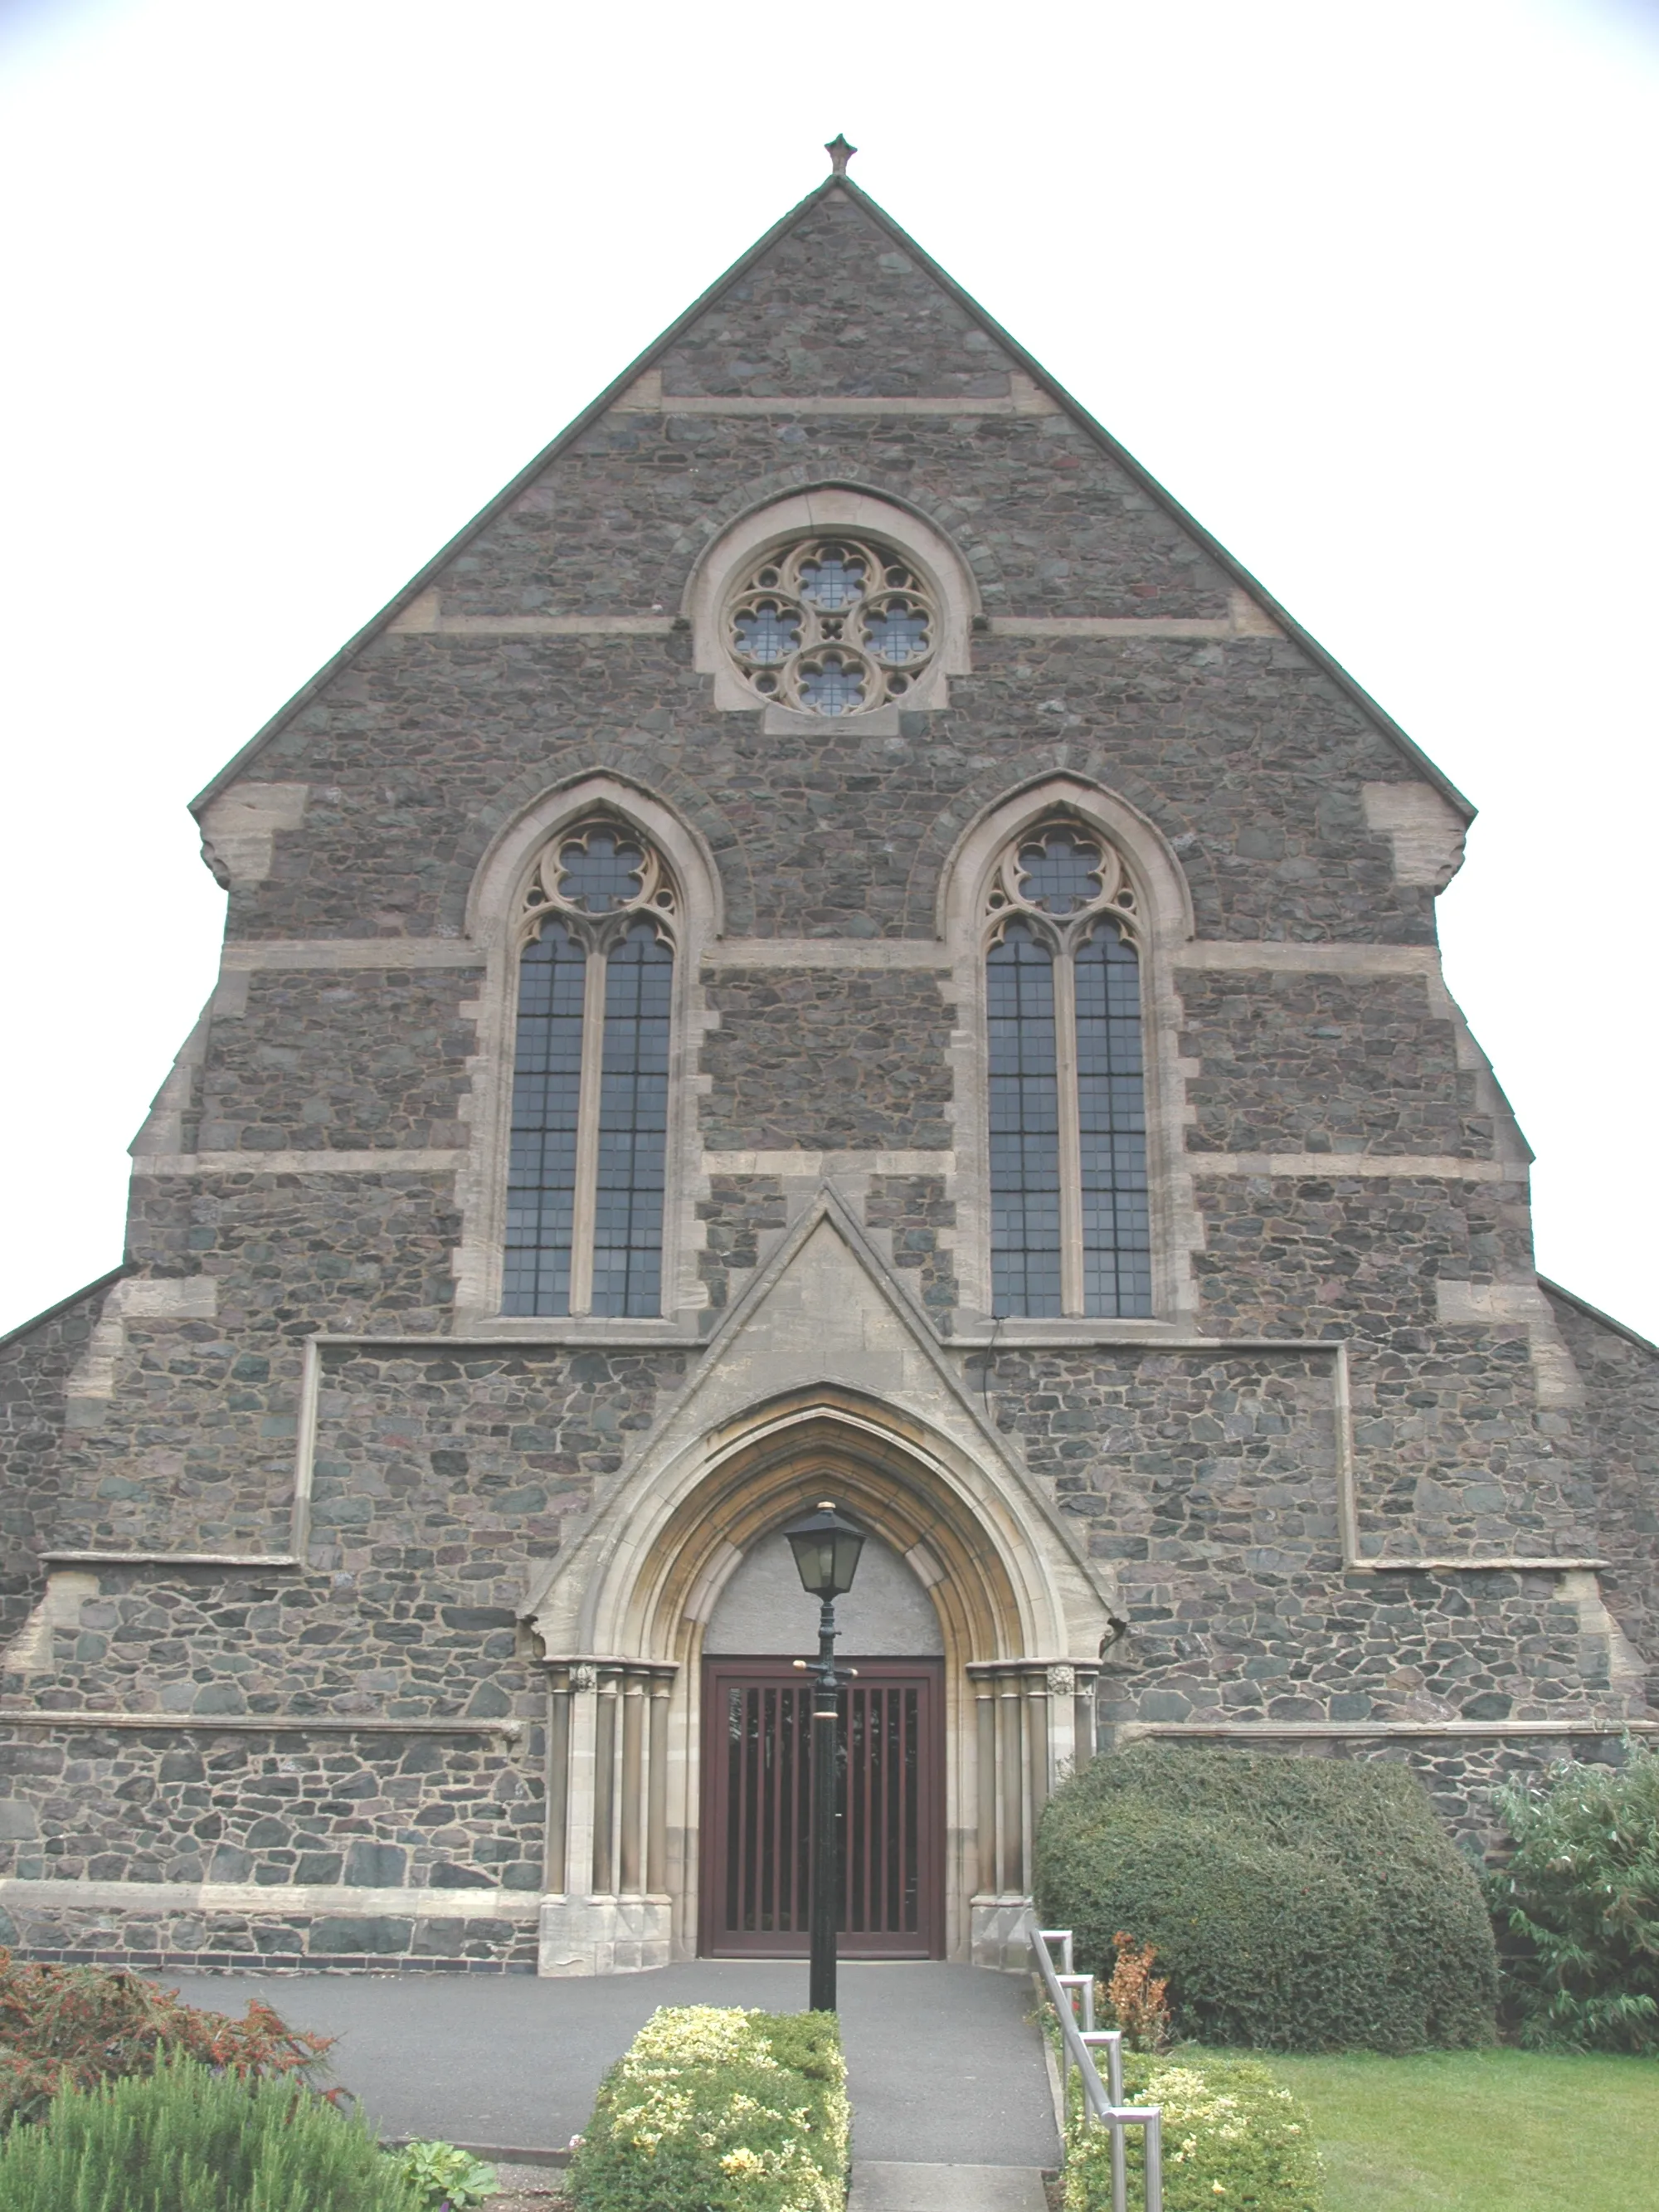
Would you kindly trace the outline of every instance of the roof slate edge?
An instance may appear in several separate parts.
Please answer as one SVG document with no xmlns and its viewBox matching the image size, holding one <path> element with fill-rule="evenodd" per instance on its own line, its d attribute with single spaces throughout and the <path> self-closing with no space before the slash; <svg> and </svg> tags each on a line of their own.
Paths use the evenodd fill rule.
<svg viewBox="0 0 1659 2212">
<path fill-rule="evenodd" d="M 550 463 L 605 412 L 660 355 L 812 207 L 838 190 L 872 218 L 988 332 L 1028 375 L 1084 427 L 1101 447 L 1186 531 L 1349 698 L 1414 769 L 1469 823 L 1478 809 L 1367 690 L 1146 468 L 877 202 L 846 175 L 832 175 L 798 202 L 716 279 L 477 514 L 270 718 L 189 803 L 197 813 L 240 773 L 375 635 L 409 605 L 451 559 L 501 513 Z"/>
<path fill-rule="evenodd" d="M 1469 823 L 1479 810 L 1354 677 L 1281 605 L 1255 575 L 1039 362 L 880 207 L 847 177 L 836 180 L 853 199 L 922 264 L 931 276 L 975 318 L 1028 374 L 1074 417 L 1120 465 L 1196 539 L 1213 558 L 1359 707 L 1364 714 Z"/>
<path fill-rule="evenodd" d="M 639 354 L 606 387 L 443 544 L 436 554 L 262 726 L 189 804 L 192 813 L 198 812 L 312 700 L 372 637 L 411 604 L 446 564 L 514 501 L 552 461 L 587 429 L 727 288 L 746 272 L 805 211 L 843 180 L 828 179 L 793 206 Z"/>
<path fill-rule="evenodd" d="M 0 1350 L 8 1347 L 83 1301 L 91 1297 L 132 1272 L 131 1262 L 125 1261 L 105 1274 L 65 1297 L 46 1309 L 0 1334 Z"/>
<path fill-rule="evenodd" d="M 1632 1327 L 1595 1306 L 1587 1300 L 1551 1279 L 1540 1275 L 1537 1279 L 1540 1286 L 1548 1295 L 1559 1297 L 1589 1318 L 1645 1352 L 1659 1357 L 1659 1346 Z"/>
</svg>

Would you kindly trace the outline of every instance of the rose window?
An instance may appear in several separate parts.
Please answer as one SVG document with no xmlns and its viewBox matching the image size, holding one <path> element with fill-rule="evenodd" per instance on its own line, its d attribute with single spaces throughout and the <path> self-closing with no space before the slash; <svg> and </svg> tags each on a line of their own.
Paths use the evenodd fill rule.
<svg viewBox="0 0 1659 2212">
<path fill-rule="evenodd" d="M 728 602 L 726 629 L 728 650 L 748 686 L 761 698 L 822 716 L 848 716 L 905 697 L 936 648 L 938 617 L 933 595 L 914 568 L 896 550 L 868 539 L 823 537 L 775 551 L 745 574 Z"/>
</svg>

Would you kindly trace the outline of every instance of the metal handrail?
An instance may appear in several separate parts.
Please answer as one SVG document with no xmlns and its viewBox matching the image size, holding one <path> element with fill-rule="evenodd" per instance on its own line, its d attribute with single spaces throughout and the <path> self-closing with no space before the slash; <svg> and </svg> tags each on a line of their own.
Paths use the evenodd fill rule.
<svg viewBox="0 0 1659 2212">
<path fill-rule="evenodd" d="M 1145 2212 L 1163 2212 L 1161 2108 L 1130 2106 L 1124 2103 L 1121 2030 L 1097 2031 L 1094 2026 L 1093 1975 L 1075 1972 L 1073 1930 L 1032 1929 L 1031 1942 L 1050 2002 L 1058 2018 L 1067 2060 L 1066 2078 L 1074 2064 L 1080 2076 L 1086 2109 L 1092 2121 L 1110 2130 L 1112 2212 L 1127 2212 L 1127 2175 L 1123 2129 L 1129 2124 L 1142 2126 L 1145 2136 Z M 1103 2084 L 1094 2057 L 1095 2048 L 1105 2049 L 1109 2079 Z M 1049 1945 L 1060 1944 L 1062 1965 L 1057 1971 Z"/>
</svg>

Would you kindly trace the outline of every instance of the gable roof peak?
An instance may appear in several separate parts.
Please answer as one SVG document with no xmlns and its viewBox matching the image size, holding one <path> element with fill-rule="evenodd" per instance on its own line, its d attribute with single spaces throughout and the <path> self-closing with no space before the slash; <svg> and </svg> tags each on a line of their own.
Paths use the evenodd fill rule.
<svg viewBox="0 0 1659 2212">
<path fill-rule="evenodd" d="M 777 221 L 499 492 L 246 744 L 190 804 L 194 814 L 246 770 L 267 744 L 319 694 L 362 648 L 414 603 L 445 568 L 647 372 L 659 368 L 672 348 L 820 204 L 842 196 L 869 219 L 928 278 L 974 320 L 979 330 L 1066 413 L 1233 580 L 1242 592 L 1324 672 L 1425 781 L 1437 790 L 1467 824 L 1478 810 L 1375 699 L 1205 526 L 877 202 L 845 172 L 855 149 L 841 133 L 825 147 L 832 160 L 832 172 Z"/>
</svg>

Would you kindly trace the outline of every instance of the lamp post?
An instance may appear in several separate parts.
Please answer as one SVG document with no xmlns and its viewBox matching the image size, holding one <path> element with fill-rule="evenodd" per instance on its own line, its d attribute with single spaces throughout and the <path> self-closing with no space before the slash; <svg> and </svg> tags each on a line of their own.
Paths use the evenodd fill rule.
<svg viewBox="0 0 1659 2212">
<path fill-rule="evenodd" d="M 850 1590 L 864 1540 L 863 1533 L 840 1515 L 833 1501 L 821 1501 L 813 1511 L 785 1529 L 805 1590 L 820 1601 L 819 1650 L 816 1664 L 812 1720 L 812 1828 L 811 1866 L 809 2008 L 827 2011 L 836 2009 L 836 1947 L 838 1910 L 842 1884 L 836 1815 L 838 1703 L 843 1677 L 835 1666 L 835 1599 Z"/>
</svg>

